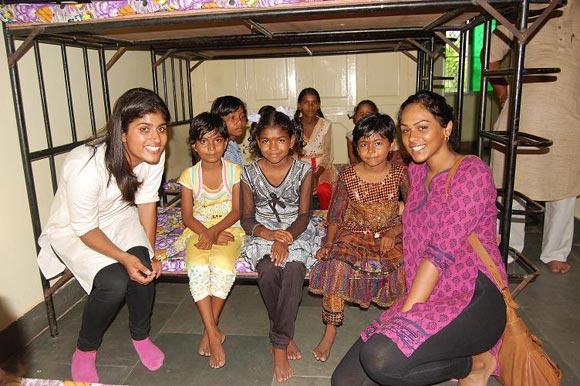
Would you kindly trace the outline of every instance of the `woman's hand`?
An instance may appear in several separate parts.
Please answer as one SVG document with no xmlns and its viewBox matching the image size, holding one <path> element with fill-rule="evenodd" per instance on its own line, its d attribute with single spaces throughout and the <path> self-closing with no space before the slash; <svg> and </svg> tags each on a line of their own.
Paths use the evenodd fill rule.
<svg viewBox="0 0 580 386">
<path fill-rule="evenodd" d="M 162 272 L 162 262 L 156 258 L 154 258 L 151 260 L 152 270 L 152 274 L 155 279 L 159 278 Z"/>
<path fill-rule="evenodd" d="M 198 242 L 194 245 L 199 249 L 204 250 L 208 250 L 216 243 L 217 235 L 213 232 L 210 230 L 205 230 L 200 233 Z"/>
<path fill-rule="evenodd" d="M 387 235 L 385 235 L 381 238 L 380 243 L 380 250 L 382 253 L 386 253 L 391 250 L 394 246 L 395 245 L 394 238 Z"/>
<path fill-rule="evenodd" d="M 155 278 L 155 274 L 150 270 L 135 256 L 127 253 L 125 257 L 121 262 L 126 270 L 128 275 L 131 280 L 143 285 L 147 285 Z"/>
<path fill-rule="evenodd" d="M 234 241 L 234 235 L 231 233 L 227 231 L 222 231 L 217 235 L 216 244 L 219 245 L 225 246 L 230 242 Z"/>
<path fill-rule="evenodd" d="M 270 257 L 275 266 L 281 267 L 284 263 L 288 257 L 289 252 L 288 251 L 288 244 L 278 241 L 274 241 L 273 245 L 272 245 Z"/>
<path fill-rule="evenodd" d="M 319 260 L 324 260 L 328 259 L 329 253 L 331 248 L 331 244 L 323 244 L 316 253 L 316 259 Z"/>
</svg>

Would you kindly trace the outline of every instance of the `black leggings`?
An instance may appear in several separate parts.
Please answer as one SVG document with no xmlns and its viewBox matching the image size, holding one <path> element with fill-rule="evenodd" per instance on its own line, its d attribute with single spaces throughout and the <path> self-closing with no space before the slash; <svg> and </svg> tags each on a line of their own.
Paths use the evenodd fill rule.
<svg viewBox="0 0 580 386">
<path fill-rule="evenodd" d="M 359 338 L 342 359 L 332 376 L 332 386 L 374 386 L 379 385 L 388 386 L 412 386 L 429 385 L 442 382 L 452 378 L 465 378 L 471 370 L 472 356 L 489 350 L 496 344 L 503 332 L 506 321 L 506 307 L 502 295 L 492 282 L 481 271 L 477 278 L 475 290 L 472 300 L 456 319 L 436 334 L 427 339 L 410 357 L 406 357 L 392 340 L 382 334 L 375 334 L 365 343 Z"/>
<path fill-rule="evenodd" d="M 135 340 L 143 340 L 149 336 L 151 315 L 155 291 L 155 287 L 153 281 L 147 285 L 142 285 L 130 279 L 124 267 L 119 262 L 102 268 L 94 278 L 93 286 L 84 309 L 81 329 L 79 335 L 77 346 L 81 351 L 93 351 L 99 348 L 106 330 L 116 315 L 125 299 L 129 310 L 129 326 L 131 337 Z M 131 248 L 127 252 L 139 258 L 145 266 L 151 269 L 151 265 L 148 248 L 141 246 Z"/>
</svg>

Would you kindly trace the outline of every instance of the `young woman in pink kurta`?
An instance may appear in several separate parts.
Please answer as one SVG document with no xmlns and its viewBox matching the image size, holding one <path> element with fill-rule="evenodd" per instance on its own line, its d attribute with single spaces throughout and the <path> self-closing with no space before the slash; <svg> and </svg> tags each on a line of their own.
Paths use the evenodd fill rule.
<svg viewBox="0 0 580 386">
<path fill-rule="evenodd" d="M 455 153 L 448 142 L 452 129 L 452 110 L 443 97 L 431 92 L 421 92 L 408 98 L 401 107 L 399 119 L 403 143 L 415 162 L 409 166 L 410 191 L 403 216 L 403 241 L 405 272 L 408 292 L 363 331 L 360 338 L 347 353 L 333 374 L 332 385 L 429 385 L 457 377 L 461 386 L 484 386 L 497 366 L 496 355 L 500 338 L 505 326 L 505 302 L 483 264 L 469 244 L 467 238 L 471 233 L 475 233 L 505 276 L 496 242 L 496 192 L 490 170 L 479 158 L 472 156 L 464 157 Z M 455 166 L 456 174 L 448 181 L 449 171 Z"/>
</svg>

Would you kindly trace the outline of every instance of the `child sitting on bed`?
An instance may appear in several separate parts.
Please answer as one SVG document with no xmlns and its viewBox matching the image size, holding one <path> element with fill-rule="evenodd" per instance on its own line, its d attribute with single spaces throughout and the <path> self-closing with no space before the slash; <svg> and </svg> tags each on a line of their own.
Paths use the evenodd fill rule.
<svg viewBox="0 0 580 386">
<path fill-rule="evenodd" d="M 212 102 L 211 113 L 219 115 L 224 121 L 226 125 L 229 139 L 223 158 L 237 164 L 243 164 L 242 151 L 237 141 L 243 139 L 247 124 L 247 111 L 245 103 L 237 97 L 228 95 L 219 97 Z"/>
<path fill-rule="evenodd" d="M 224 122 L 220 116 L 206 112 L 194 117 L 187 141 L 200 160 L 194 166 L 184 170 L 179 179 L 181 186 L 181 211 L 183 222 L 186 227 L 183 236 L 187 237 L 185 258 L 191 293 L 200 313 L 205 329 L 198 350 L 200 355 L 210 357 L 209 363 L 212 368 L 219 368 L 225 365 L 225 354 L 222 344 L 226 336 L 218 327 L 219 317 L 224 305 L 225 300 L 235 280 L 235 260 L 239 255 L 244 233 L 239 224 L 239 183 L 241 166 L 222 158 L 228 142 L 228 133 Z"/>
<path fill-rule="evenodd" d="M 405 292 L 402 262 L 401 221 L 402 203 L 400 199 L 405 197 L 408 190 L 408 181 L 405 167 L 387 160 L 395 134 L 395 124 L 388 115 L 370 114 L 358 122 L 353 131 L 353 149 L 361 163 L 350 165 L 341 171 L 336 184 L 327 218 L 328 226 L 325 242 L 315 255 L 319 260 L 310 271 L 310 292 L 323 295 L 322 321 L 326 325 L 324 335 L 312 355 L 322 363 L 328 359 L 338 328 L 343 322 L 345 301 L 358 304 L 361 308 L 368 308 L 371 302 L 385 308 Z"/>
<path fill-rule="evenodd" d="M 262 158 L 243 167 L 241 182 L 241 224 L 247 234 L 243 250 L 246 257 L 258 273 L 258 285 L 270 319 L 270 338 L 274 360 L 274 374 L 278 382 L 285 382 L 294 375 L 288 359 L 301 359 L 301 354 L 293 340 L 295 321 L 302 294 L 302 288 L 307 268 L 314 260 L 314 254 L 318 247 L 315 226 L 310 220 L 310 207 L 312 191 L 312 172 L 308 163 L 296 159 L 291 155 L 302 147 L 300 132 L 287 115 L 271 109 L 263 109 L 258 123 L 252 128 L 250 145 Z"/>
</svg>

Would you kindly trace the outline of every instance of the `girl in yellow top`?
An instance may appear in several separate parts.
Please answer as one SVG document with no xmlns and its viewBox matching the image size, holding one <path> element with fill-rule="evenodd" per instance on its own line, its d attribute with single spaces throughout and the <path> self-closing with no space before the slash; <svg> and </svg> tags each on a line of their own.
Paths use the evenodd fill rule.
<svg viewBox="0 0 580 386">
<path fill-rule="evenodd" d="M 200 161 L 183 172 L 179 180 L 181 186 L 181 213 L 185 227 L 184 236 L 187 237 L 185 257 L 191 292 L 200 313 L 205 329 L 199 348 L 199 355 L 210 356 L 209 365 L 215 369 L 225 365 L 225 354 L 222 344 L 225 336 L 218 327 L 219 317 L 228 294 L 235 280 L 235 260 L 239 255 L 244 233 L 239 223 L 240 214 L 239 205 L 239 186 L 241 167 L 222 158 L 228 141 L 227 128 L 219 115 L 208 113 L 202 113 L 194 118 L 189 134 L 188 142 Z"/>
</svg>

